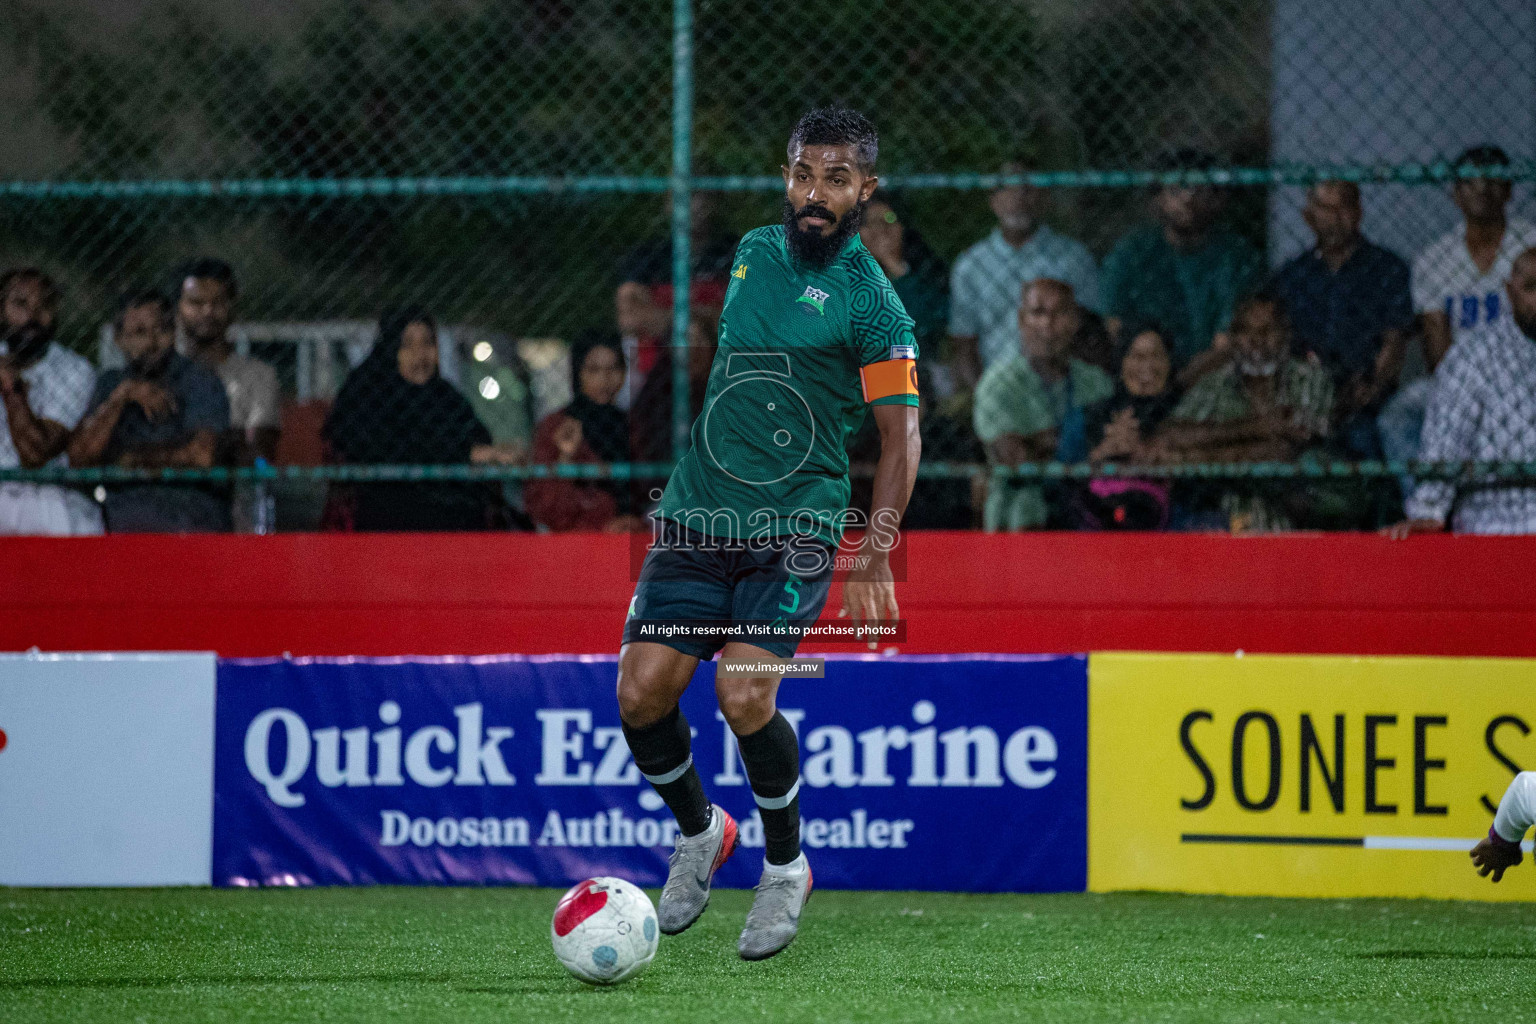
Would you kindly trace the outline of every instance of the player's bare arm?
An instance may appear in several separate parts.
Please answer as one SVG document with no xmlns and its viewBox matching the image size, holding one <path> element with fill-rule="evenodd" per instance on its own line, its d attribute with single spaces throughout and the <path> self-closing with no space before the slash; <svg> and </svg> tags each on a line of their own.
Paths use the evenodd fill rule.
<svg viewBox="0 0 1536 1024">
<path fill-rule="evenodd" d="M 841 617 L 850 617 L 856 626 L 874 622 L 894 621 L 899 615 L 889 557 L 915 482 L 921 454 L 918 408 L 913 406 L 885 405 L 873 407 L 873 411 L 881 439 L 881 454 L 876 470 L 870 514 L 870 527 L 866 532 L 853 569 L 844 585 Z"/>
</svg>

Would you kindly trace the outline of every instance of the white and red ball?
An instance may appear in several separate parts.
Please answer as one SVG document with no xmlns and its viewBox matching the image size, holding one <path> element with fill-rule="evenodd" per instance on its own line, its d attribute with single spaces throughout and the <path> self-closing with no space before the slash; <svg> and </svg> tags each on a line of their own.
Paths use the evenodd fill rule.
<svg viewBox="0 0 1536 1024">
<path fill-rule="evenodd" d="M 558 902 L 550 928 L 554 954 L 572 975 L 589 984 L 613 984 L 638 974 L 653 960 L 660 936 L 653 904 L 639 887 L 620 878 L 604 876 L 584 880 L 567 891 Z"/>
</svg>

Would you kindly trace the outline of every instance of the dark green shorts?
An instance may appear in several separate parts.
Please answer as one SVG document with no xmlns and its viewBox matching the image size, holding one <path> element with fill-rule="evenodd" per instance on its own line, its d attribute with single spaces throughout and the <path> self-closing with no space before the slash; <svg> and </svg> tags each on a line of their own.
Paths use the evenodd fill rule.
<svg viewBox="0 0 1536 1024">
<path fill-rule="evenodd" d="M 670 529 L 645 556 L 624 629 L 623 642 L 656 642 L 708 661 L 732 639 L 751 644 L 782 658 L 792 657 L 799 646 L 799 636 L 750 635 L 742 628 L 749 624 L 807 626 L 818 620 L 830 592 L 836 548 L 805 537 L 782 538 L 762 543 L 717 541 L 693 530 Z M 729 624 L 739 630 L 736 634 L 694 638 L 660 633 L 666 625 L 718 626 Z"/>
</svg>

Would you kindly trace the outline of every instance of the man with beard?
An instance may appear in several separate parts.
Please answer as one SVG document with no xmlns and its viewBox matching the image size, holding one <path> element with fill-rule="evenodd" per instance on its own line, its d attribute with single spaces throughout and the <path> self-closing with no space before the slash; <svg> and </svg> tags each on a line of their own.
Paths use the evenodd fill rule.
<svg viewBox="0 0 1536 1024">
<path fill-rule="evenodd" d="M 1536 461 L 1536 249 L 1527 248 L 1515 259 L 1505 290 L 1510 314 L 1460 335 L 1438 367 L 1423 430 L 1422 458 L 1427 461 Z M 1445 480 L 1419 483 L 1407 504 L 1408 519 L 1389 529 L 1393 536 L 1444 530 L 1449 522 L 1457 532 L 1488 534 L 1536 534 L 1536 488 L 1488 483 L 1458 486 Z"/>
<path fill-rule="evenodd" d="M 700 663 L 723 651 L 715 686 L 721 714 L 735 735 L 761 821 L 766 861 L 737 950 L 748 961 L 770 957 L 791 943 L 811 887 L 811 870 L 800 849 L 799 754 L 795 730 L 775 705 L 782 672 L 766 667 L 793 658 L 798 630 L 815 622 L 829 593 L 836 549 L 850 515 L 847 443 L 871 405 L 882 437 L 868 529 L 844 588 L 843 611 L 856 625 L 898 618 L 889 553 L 914 483 L 920 451 L 913 322 L 858 234 L 864 206 L 876 188 L 877 131 L 856 111 L 829 108 L 811 111 L 797 122 L 788 143 L 782 224 L 748 232 L 735 253 L 702 413 L 693 425 L 692 446 L 673 472 L 656 513 L 660 534 L 643 563 L 622 638 L 617 693 L 624 734 L 637 765 L 678 820 L 679 832 L 657 913 L 662 932 L 672 935 L 689 927 L 706 908 L 712 876 L 737 844 L 737 823 L 706 796 L 690 753 L 690 726 L 677 704 Z M 703 638 L 657 633 L 658 623 L 727 622 L 731 633 Z M 743 623 L 761 624 L 774 632 L 741 640 Z"/>
<path fill-rule="evenodd" d="M 1290 327 L 1281 304 L 1273 295 L 1261 294 L 1240 302 L 1230 325 L 1232 352 L 1228 364 L 1202 378 L 1182 399 L 1156 437 L 1174 452 L 1172 461 L 1212 463 L 1295 460 L 1307 447 L 1328 434 L 1335 392 L 1328 372 L 1319 364 L 1290 357 Z M 1221 521 L 1235 532 L 1263 532 L 1291 529 L 1292 513 L 1279 498 L 1298 496 L 1295 486 L 1286 481 L 1280 494 L 1258 493 L 1251 487 L 1231 486 L 1219 498 Z"/>
<path fill-rule="evenodd" d="M 56 329 L 59 292 L 53 280 L 36 268 L 13 269 L 0 276 L 0 395 L 6 411 L 0 422 L 0 467 L 32 469 L 66 465 L 64 453 L 70 433 L 87 411 L 96 377 L 89 362 L 52 341 Z M 67 487 L 14 483 L 0 484 L 0 534 L 99 534 L 102 529 L 100 511 L 83 495 Z"/>
<path fill-rule="evenodd" d="M 226 335 L 233 320 L 238 287 L 233 268 L 221 259 L 199 258 L 184 264 L 176 273 L 177 320 L 187 346 L 183 352 L 214 372 L 224 385 L 231 409 L 231 429 L 221 441 L 220 462 L 236 465 L 251 465 L 258 456 L 273 462 L 280 437 L 281 396 L 276 371 L 267 363 L 238 353 Z"/>
<path fill-rule="evenodd" d="M 174 350 L 174 312 L 169 299 L 156 290 L 142 290 L 129 293 L 121 302 L 114 323 L 115 341 L 127 359 L 127 368 L 105 372 L 98 381 L 89 412 L 68 445 L 69 459 L 74 466 L 114 465 L 129 468 L 155 469 L 168 468 L 205 469 L 214 465 L 219 438 L 229 427 L 229 407 L 223 386 L 214 374 Z M 112 485 L 105 503 L 107 529 L 112 532 L 197 532 L 226 531 L 231 527 L 228 500 L 208 485 L 162 484 Z"/>
</svg>

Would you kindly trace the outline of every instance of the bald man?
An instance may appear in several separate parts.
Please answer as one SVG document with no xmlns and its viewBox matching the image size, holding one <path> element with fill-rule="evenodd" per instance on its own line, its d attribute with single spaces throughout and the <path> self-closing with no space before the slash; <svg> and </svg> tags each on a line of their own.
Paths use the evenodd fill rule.
<svg viewBox="0 0 1536 1024">
<path fill-rule="evenodd" d="M 1016 466 L 1025 462 L 1081 462 L 1087 458 L 1085 408 L 1114 394 L 1113 382 L 1102 370 L 1069 355 L 1081 319 L 1072 286 L 1059 280 L 1039 278 L 1024 285 L 1018 316 L 1020 347 L 1016 354 L 987 368 L 975 390 L 973 419 L 976 432 L 993 464 Z M 993 481 L 984 508 L 984 525 L 988 531 L 1016 531 L 1049 525 L 1051 509 L 1041 488 Z"/>
<path fill-rule="evenodd" d="M 1437 369 L 1423 432 L 1421 458 L 1427 461 L 1507 460 L 1536 462 L 1536 246 L 1518 254 L 1504 289 L 1511 314 L 1459 336 Z M 1456 532 L 1488 534 L 1536 534 L 1536 487 L 1480 482 L 1461 484 L 1431 480 L 1420 484 L 1407 504 L 1408 519 L 1387 530 L 1393 536 L 1444 530 L 1449 524 Z"/>
</svg>

